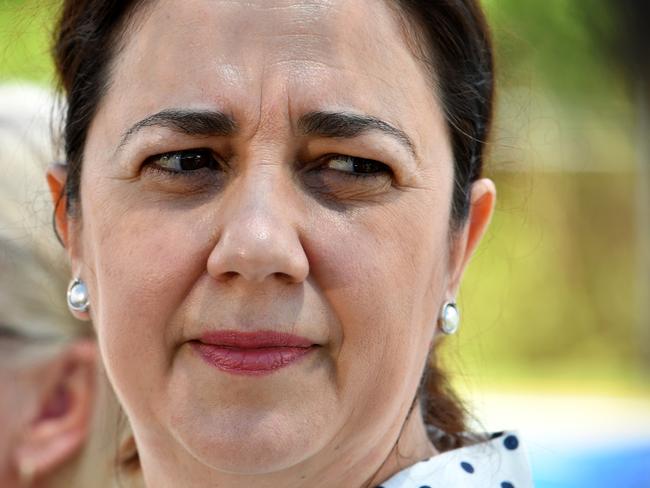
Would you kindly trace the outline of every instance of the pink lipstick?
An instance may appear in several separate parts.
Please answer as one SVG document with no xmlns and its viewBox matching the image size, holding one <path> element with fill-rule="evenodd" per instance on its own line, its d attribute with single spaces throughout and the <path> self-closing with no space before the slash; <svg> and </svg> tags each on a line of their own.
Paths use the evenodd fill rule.
<svg viewBox="0 0 650 488">
<path fill-rule="evenodd" d="M 192 341 L 192 345 L 204 361 L 222 371 L 242 375 L 263 375 L 268 374 L 294 363 L 316 349 L 318 345 L 303 337 L 272 331 L 241 332 L 230 330 L 205 333 L 198 341 Z"/>
</svg>

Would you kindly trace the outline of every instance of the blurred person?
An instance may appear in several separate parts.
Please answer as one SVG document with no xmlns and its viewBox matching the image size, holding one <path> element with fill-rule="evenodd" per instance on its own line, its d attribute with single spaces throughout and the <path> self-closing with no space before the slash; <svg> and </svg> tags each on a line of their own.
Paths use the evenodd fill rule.
<svg viewBox="0 0 650 488">
<path fill-rule="evenodd" d="M 463 407 L 449 390 L 436 356 L 436 346 L 459 326 L 455 297 L 465 269 L 491 218 L 495 199 L 494 184 L 481 176 L 485 146 L 492 117 L 493 79 L 490 36 L 478 2 L 382 1 L 131 1 L 65 1 L 54 48 L 57 71 L 69 103 L 65 129 L 66 164 L 52 167 L 49 174 L 58 231 L 72 262 L 68 305 L 77 318 L 93 321 L 105 369 L 132 426 L 142 475 L 148 486 L 301 487 L 531 487 L 526 457 L 516 434 L 468 435 Z"/>
<path fill-rule="evenodd" d="M 96 443 L 90 453 L 87 440 L 94 415 L 98 373 L 96 369 L 96 341 L 91 327 L 71 317 L 59 298 L 66 293 L 67 264 L 51 231 L 51 206 L 43 176 L 44 166 L 55 159 L 49 122 L 53 107 L 53 98 L 47 91 L 30 85 L 8 84 L 0 86 L 0 486 L 4 488 L 36 486 L 43 487 L 106 486 L 112 462 L 109 458 L 110 437 L 102 430 L 95 431 Z M 102 422 L 110 417 L 104 408 Z M 82 481 L 82 470 L 86 478 Z"/>
</svg>

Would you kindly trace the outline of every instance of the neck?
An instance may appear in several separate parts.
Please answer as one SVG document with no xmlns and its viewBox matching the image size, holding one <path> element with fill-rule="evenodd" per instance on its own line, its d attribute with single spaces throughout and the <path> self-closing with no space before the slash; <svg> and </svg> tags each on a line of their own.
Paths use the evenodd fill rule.
<svg viewBox="0 0 650 488">
<path fill-rule="evenodd" d="M 341 486 L 363 488 L 376 486 L 396 473 L 417 462 L 429 458 L 437 453 L 427 436 L 419 405 L 416 406 L 404 422 L 393 426 L 379 437 L 363 439 L 353 445 L 337 446 L 330 449 L 326 456 L 315 457 L 283 471 L 258 475 L 247 475 L 219 472 L 212 469 L 199 469 L 194 462 L 190 465 L 178 461 L 178 456 L 167 456 L 159 452 L 149 460 L 143 451 L 141 459 L 146 485 L 151 487 L 198 486 L 212 486 L 238 488 L 254 486 L 258 488 L 274 488 L 278 486 L 293 488 L 308 486 L 315 488 L 329 488 L 333 486 Z M 166 458 L 170 461 L 164 463 L 159 461 Z"/>
<path fill-rule="evenodd" d="M 438 453 L 428 437 L 426 428 L 422 418 L 422 414 L 419 402 L 416 398 L 416 405 L 406 420 L 404 424 L 403 428 L 388 455 L 375 474 L 364 486 L 376 486 L 400 471 L 416 463 L 430 458 Z"/>
</svg>

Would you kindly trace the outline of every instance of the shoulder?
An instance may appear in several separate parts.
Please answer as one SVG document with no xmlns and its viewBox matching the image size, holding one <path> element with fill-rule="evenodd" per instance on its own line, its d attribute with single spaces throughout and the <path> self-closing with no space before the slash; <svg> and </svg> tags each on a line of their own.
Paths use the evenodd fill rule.
<svg viewBox="0 0 650 488">
<path fill-rule="evenodd" d="M 484 440 L 475 444 L 443 453 L 405 469 L 383 483 L 377 488 L 453 488 L 457 487 L 468 488 L 528 488 L 533 487 L 533 483 L 527 454 L 518 434 L 512 431 L 491 434 Z"/>
</svg>

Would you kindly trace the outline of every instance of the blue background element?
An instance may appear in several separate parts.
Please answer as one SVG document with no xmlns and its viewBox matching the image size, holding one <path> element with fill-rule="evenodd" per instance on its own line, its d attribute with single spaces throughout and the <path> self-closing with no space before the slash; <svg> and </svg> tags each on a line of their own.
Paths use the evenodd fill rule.
<svg viewBox="0 0 650 488">
<path fill-rule="evenodd" d="M 552 451 L 536 449 L 532 446 L 530 450 L 532 466 L 536 488 L 650 488 L 650 441 L 644 443 L 579 450 L 556 450 Z"/>
</svg>

